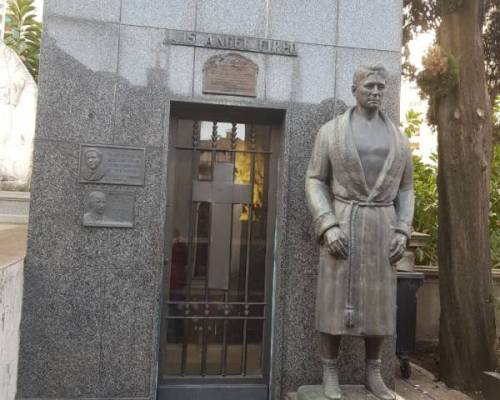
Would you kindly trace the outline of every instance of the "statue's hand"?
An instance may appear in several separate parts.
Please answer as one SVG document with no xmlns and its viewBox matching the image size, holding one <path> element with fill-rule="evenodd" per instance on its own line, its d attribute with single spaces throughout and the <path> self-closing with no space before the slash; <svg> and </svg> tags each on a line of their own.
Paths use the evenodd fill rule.
<svg viewBox="0 0 500 400">
<path fill-rule="evenodd" d="M 407 245 L 407 237 L 403 234 L 399 232 L 396 232 L 392 240 L 391 245 L 389 251 L 389 259 L 391 264 L 394 264 L 400 260 L 403 256 Z"/>
<path fill-rule="evenodd" d="M 347 237 L 337 225 L 327 230 L 323 235 L 323 242 L 326 247 L 330 253 L 336 258 L 341 259 L 347 259 L 348 255 L 348 241 Z"/>
</svg>

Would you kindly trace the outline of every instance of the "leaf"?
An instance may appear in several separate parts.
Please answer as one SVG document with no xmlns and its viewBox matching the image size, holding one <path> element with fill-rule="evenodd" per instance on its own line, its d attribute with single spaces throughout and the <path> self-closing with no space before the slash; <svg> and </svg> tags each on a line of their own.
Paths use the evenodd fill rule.
<svg viewBox="0 0 500 400">
<path fill-rule="evenodd" d="M 5 37 L 4 42 L 17 53 L 35 80 L 37 80 L 39 64 L 39 59 L 41 35 L 41 23 L 36 20 L 36 16 L 34 4 L 34 0 L 9 0 L 8 5 L 6 21 Z"/>
</svg>

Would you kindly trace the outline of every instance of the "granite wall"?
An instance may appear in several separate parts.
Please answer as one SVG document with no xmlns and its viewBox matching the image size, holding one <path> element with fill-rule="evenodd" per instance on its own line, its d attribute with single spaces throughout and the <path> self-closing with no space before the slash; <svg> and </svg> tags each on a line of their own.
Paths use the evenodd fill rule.
<svg viewBox="0 0 500 400">
<path fill-rule="evenodd" d="M 171 102 L 182 101 L 280 109 L 286 113 L 279 165 L 277 231 L 274 279 L 271 386 L 272 398 L 277 400 L 300 385 L 320 381 L 317 337 L 312 333 L 318 250 L 312 237 L 311 221 L 304 203 L 304 175 L 316 131 L 343 103 L 354 104 L 350 89 L 353 70 L 361 63 L 383 62 L 391 73 L 386 109 L 394 119 L 398 120 L 402 0 L 317 0 L 306 2 L 299 0 L 101 0 L 46 0 L 31 206 L 28 254 L 26 263 L 18 392 L 18 399 L 56 398 L 61 399 L 92 398 L 155 399 L 163 253 L 163 233 L 169 222 L 166 218 L 169 115 Z M 80 142 L 146 147 L 146 181 L 144 187 L 108 187 L 136 194 L 136 223 L 134 229 L 91 229 L 81 226 L 84 193 L 90 186 L 78 184 L 78 151 Z M 298 58 L 242 52 L 259 66 L 256 99 L 202 94 L 202 69 L 207 58 L 226 51 L 163 44 L 166 28 L 207 32 L 238 34 L 297 42 Z M 363 344 L 354 340 L 343 345 L 342 381 L 355 383 L 362 380 Z M 392 382 L 394 345 L 386 344 L 385 376 Z"/>
</svg>

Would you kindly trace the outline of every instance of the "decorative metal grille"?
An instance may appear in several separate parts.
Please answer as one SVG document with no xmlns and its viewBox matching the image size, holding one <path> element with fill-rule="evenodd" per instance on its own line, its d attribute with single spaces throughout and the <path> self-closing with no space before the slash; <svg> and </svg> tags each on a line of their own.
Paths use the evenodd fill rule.
<svg viewBox="0 0 500 400">
<path fill-rule="evenodd" d="M 271 126 L 220 122 L 179 120 L 176 141 L 175 199 L 172 220 L 174 230 L 171 248 L 171 256 L 166 275 L 166 290 L 168 297 L 164 303 L 164 314 L 162 330 L 160 375 L 162 379 L 185 377 L 203 377 L 264 378 L 267 371 L 266 360 L 266 332 L 269 312 L 266 255 L 269 250 L 267 235 L 270 145 Z"/>
</svg>

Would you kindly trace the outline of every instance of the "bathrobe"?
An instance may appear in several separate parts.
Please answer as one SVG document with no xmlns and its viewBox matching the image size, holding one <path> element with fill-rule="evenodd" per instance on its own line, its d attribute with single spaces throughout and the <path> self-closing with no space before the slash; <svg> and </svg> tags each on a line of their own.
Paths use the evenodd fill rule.
<svg viewBox="0 0 500 400">
<path fill-rule="evenodd" d="M 372 336 L 386 336 L 395 334 L 396 304 L 396 269 L 389 261 L 390 244 L 397 231 L 410 238 L 414 205 L 411 150 L 407 140 L 384 113 L 379 112 L 390 133 L 390 150 L 374 186 L 369 188 L 366 182 L 363 168 L 354 139 L 351 124 L 353 108 L 323 125 L 317 135 L 306 176 L 306 200 L 312 216 L 316 238 L 322 243 L 324 232 L 337 225 L 348 238 L 348 256 L 347 260 L 334 258 L 325 246 L 320 246 L 320 261 L 316 305 L 316 328 L 321 332 L 333 335 Z M 410 195 L 400 196 L 403 191 L 410 191 Z"/>
</svg>

